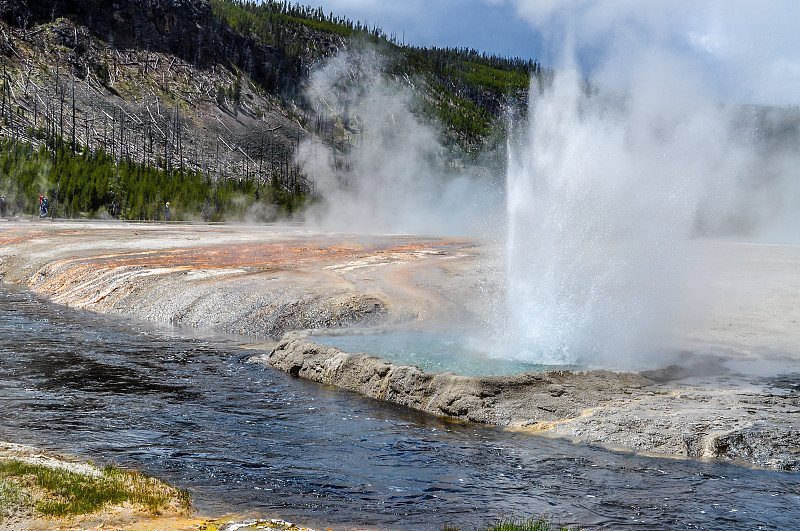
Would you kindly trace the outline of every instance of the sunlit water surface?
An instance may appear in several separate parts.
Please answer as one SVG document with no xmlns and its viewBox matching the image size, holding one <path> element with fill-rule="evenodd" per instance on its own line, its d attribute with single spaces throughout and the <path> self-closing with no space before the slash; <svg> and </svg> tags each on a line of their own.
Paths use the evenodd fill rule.
<svg viewBox="0 0 800 531">
<path fill-rule="evenodd" d="M 436 530 L 450 524 L 468 530 L 505 516 L 547 515 L 555 521 L 595 529 L 794 529 L 800 509 L 800 475 L 751 470 L 727 464 L 647 458 L 492 428 L 454 423 L 303 381 L 246 360 L 251 354 L 230 341 L 196 338 L 187 332 L 115 319 L 56 306 L 23 291 L 0 286 L 0 438 L 82 456 L 97 463 L 114 462 L 152 474 L 190 490 L 200 512 L 230 512 L 260 516 L 277 516 L 320 527 Z"/>
</svg>

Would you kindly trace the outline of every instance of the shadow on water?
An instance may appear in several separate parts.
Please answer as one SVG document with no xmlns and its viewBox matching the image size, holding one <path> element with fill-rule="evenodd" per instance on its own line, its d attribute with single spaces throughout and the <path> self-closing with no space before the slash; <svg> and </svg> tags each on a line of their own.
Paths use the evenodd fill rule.
<svg viewBox="0 0 800 531">
<path fill-rule="evenodd" d="M 468 530 L 502 517 L 546 514 L 557 522 L 577 524 L 589 529 L 791 529 L 800 513 L 800 475 L 746 469 L 728 464 L 648 458 L 481 426 L 454 423 L 348 393 L 305 382 L 260 365 L 245 363 L 250 354 L 231 341 L 202 339 L 180 331 L 106 317 L 52 305 L 25 291 L 4 287 L 0 289 L 0 387 L 0 438 L 75 454 L 100 463 L 111 461 L 139 469 L 189 489 L 200 511 L 276 516 L 334 528 L 438 529 L 451 524 Z"/>
</svg>

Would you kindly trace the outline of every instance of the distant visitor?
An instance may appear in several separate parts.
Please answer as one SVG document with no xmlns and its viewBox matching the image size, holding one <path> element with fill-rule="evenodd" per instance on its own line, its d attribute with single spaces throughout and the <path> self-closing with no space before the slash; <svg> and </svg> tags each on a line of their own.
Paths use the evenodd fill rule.
<svg viewBox="0 0 800 531">
<path fill-rule="evenodd" d="M 165 221 L 170 221 L 171 214 L 170 213 L 170 206 L 169 202 L 166 202 L 164 209 L 164 215 Z"/>
<path fill-rule="evenodd" d="M 42 218 L 46 217 L 48 215 L 49 209 L 48 199 L 44 196 L 39 196 L 39 217 Z"/>
<path fill-rule="evenodd" d="M 6 199 L 4 195 L 0 195 L 0 217 L 6 217 L 7 213 L 7 208 Z"/>
</svg>

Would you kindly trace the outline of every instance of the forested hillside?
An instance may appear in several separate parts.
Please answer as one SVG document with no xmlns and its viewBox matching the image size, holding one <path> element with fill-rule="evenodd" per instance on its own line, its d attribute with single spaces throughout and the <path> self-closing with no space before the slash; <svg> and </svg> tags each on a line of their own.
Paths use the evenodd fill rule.
<svg viewBox="0 0 800 531">
<path fill-rule="evenodd" d="M 307 65 L 313 65 L 345 48 L 358 50 L 366 48 L 377 50 L 385 60 L 384 73 L 399 83 L 412 83 L 420 96 L 417 111 L 430 119 L 435 119 L 445 126 L 443 142 L 457 144 L 467 152 L 479 150 L 492 132 L 492 127 L 503 126 L 502 115 L 510 102 L 526 102 L 530 76 L 549 76 L 538 63 L 531 59 L 507 58 L 487 55 L 472 49 L 426 48 L 398 44 L 396 35 L 386 35 L 380 27 L 369 27 L 318 9 L 272 1 L 261 3 L 212 0 L 215 16 L 237 33 L 253 35 L 262 42 L 278 50 L 293 63 L 303 65 L 300 71 L 307 71 Z M 267 85 L 275 88 L 292 86 L 292 79 L 270 79 Z"/>
<path fill-rule="evenodd" d="M 166 201 L 172 201 L 177 218 L 216 220 L 253 216 L 264 220 L 293 212 L 316 194 L 314 179 L 295 162 L 295 150 L 308 137 L 345 152 L 357 133 L 345 117 L 320 112 L 306 97 L 305 86 L 312 72 L 338 53 L 372 53 L 380 57 L 382 76 L 414 93 L 411 111 L 438 131 L 443 150 L 456 164 L 484 153 L 504 150 L 503 112 L 511 102 L 525 101 L 530 76 L 547 76 L 535 61 L 493 57 L 467 49 L 430 49 L 403 45 L 377 27 L 369 27 L 314 8 L 271 1 L 262 3 L 221 0 L 120 0 L 110 5 L 99 0 L 5 0 L 0 3 L 3 73 L 0 133 L 3 139 L 0 191 L 6 195 L 11 213 L 31 215 L 39 194 L 51 197 L 51 215 L 68 217 L 105 216 L 126 219 L 158 219 Z M 501 152 L 493 160 L 503 161 Z"/>
</svg>

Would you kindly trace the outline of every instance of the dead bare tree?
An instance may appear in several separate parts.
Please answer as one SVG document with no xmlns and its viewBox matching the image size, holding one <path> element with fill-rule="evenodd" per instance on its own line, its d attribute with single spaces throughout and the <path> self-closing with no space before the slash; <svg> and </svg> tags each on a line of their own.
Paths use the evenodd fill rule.
<svg viewBox="0 0 800 531">
<path fill-rule="evenodd" d="M 71 71 L 72 98 L 72 127 L 71 150 L 74 155 L 76 148 L 76 120 L 75 97 L 75 89 L 74 68 L 72 68 Z M 76 40 L 77 38 L 77 32 L 76 34 Z"/>
</svg>

